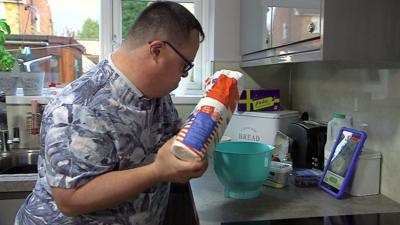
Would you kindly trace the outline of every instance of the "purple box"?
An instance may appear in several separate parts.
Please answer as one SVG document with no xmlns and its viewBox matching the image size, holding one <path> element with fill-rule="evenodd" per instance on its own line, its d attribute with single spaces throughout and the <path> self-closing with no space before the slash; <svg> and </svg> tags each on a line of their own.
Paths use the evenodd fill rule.
<svg viewBox="0 0 400 225">
<path fill-rule="evenodd" d="M 250 89 L 246 89 L 242 91 L 240 96 L 238 105 L 237 110 L 240 111 L 276 111 L 281 109 L 280 104 L 280 90 L 278 89 L 266 90 L 268 89 L 262 89 L 254 90 Z"/>
</svg>

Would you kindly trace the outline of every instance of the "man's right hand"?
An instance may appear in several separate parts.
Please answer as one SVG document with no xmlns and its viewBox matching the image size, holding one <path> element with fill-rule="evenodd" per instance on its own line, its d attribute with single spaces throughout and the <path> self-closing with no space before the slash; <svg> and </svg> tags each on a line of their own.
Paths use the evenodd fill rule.
<svg viewBox="0 0 400 225">
<path fill-rule="evenodd" d="M 171 151 L 171 147 L 175 137 L 171 137 L 159 150 L 156 159 L 151 166 L 153 166 L 156 176 L 158 176 L 161 181 L 183 183 L 188 182 L 192 178 L 200 177 L 206 170 L 208 166 L 208 162 L 205 158 L 201 161 L 195 161 L 191 162 L 178 159 Z"/>
</svg>

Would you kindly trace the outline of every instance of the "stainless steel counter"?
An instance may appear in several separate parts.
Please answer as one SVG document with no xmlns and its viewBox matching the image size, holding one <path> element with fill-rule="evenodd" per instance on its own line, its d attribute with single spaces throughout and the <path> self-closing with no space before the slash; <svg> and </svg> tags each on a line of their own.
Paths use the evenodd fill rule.
<svg viewBox="0 0 400 225">
<path fill-rule="evenodd" d="M 263 187 L 261 196 L 255 199 L 244 200 L 240 200 L 225 198 L 223 192 L 223 187 L 219 182 L 214 172 L 212 162 L 205 174 L 201 178 L 193 179 L 190 183 L 199 220 L 201 225 L 216 225 L 222 222 L 248 221 L 255 220 L 277 219 L 307 217 L 337 215 L 371 213 L 396 212 L 400 212 L 400 204 L 390 199 L 383 195 L 376 195 L 361 197 L 348 197 L 342 200 L 337 200 L 316 187 L 310 188 L 301 188 L 290 185 L 282 189 L 276 189 L 267 187 Z"/>
<path fill-rule="evenodd" d="M 36 182 L 37 176 L 37 173 L 32 174 L 0 175 L 0 225 L 14 225 L 14 218 L 19 208 L 25 200 L 27 196 L 32 190 Z"/>
<path fill-rule="evenodd" d="M 0 175 L 0 193 L 17 192 L 28 192 L 32 191 L 35 184 L 36 182 L 37 176 L 36 172 L 31 174 L 25 174 L 5 175 Z"/>
<path fill-rule="evenodd" d="M 214 172 L 212 162 L 205 174 L 201 178 L 193 179 L 190 183 L 198 218 L 201 225 L 216 225 L 222 222 L 247 221 L 252 220 L 278 219 L 335 215 L 373 213 L 400 212 L 400 204 L 390 199 L 383 195 L 376 195 L 361 197 L 349 197 L 343 200 L 338 200 L 334 198 L 317 188 L 299 188 L 291 185 L 282 189 L 276 189 L 267 187 L 263 187 L 261 196 L 255 199 L 244 200 L 240 200 L 225 198 L 223 194 L 223 187 L 219 182 Z M 9 199 L 18 192 L 24 192 L 24 196 L 33 189 L 38 174 L 25 174 L 23 175 L 0 175 L 0 199 Z"/>
</svg>

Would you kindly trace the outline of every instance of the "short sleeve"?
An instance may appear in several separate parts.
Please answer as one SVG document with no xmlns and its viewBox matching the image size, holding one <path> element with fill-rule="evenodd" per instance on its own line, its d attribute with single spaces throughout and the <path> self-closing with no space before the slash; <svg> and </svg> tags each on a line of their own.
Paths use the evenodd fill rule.
<svg viewBox="0 0 400 225">
<path fill-rule="evenodd" d="M 110 128 L 112 124 L 107 122 L 106 114 L 94 112 L 85 106 L 69 104 L 60 106 L 56 108 L 43 120 L 43 125 L 46 133 L 44 139 L 45 143 L 45 159 L 46 177 L 50 186 L 54 187 L 69 188 L 76 188 L 86 183 L 95 177 L 114 169 L 117 160 L 115 147 Z"/>
</svg>

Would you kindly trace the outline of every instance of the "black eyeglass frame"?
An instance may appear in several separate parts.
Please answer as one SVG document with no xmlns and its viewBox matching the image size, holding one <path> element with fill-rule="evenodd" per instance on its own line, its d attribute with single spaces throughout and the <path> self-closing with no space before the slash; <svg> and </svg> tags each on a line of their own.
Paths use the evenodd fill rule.
<svg viewBox="0 0 400 225">
<path fill-rule="evenodd" d="M 189 60 L 173 46 L 170 42 L 166 41 L 163 41 L 163 43 L 164 43 L 171 47 L 171 49 L 173 49 L 176 54 L 185 62 L 185 64 L 182 71 L 183 73 L 184 74 L 185 74 L 191 69 L 194 67 L 194 64 Z"/>
</svg>

